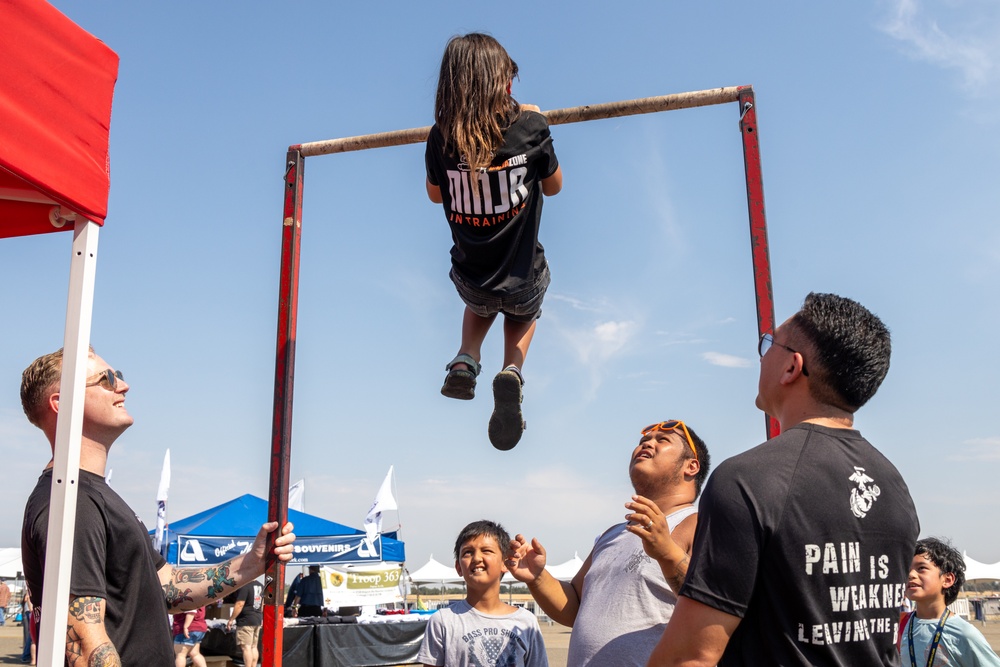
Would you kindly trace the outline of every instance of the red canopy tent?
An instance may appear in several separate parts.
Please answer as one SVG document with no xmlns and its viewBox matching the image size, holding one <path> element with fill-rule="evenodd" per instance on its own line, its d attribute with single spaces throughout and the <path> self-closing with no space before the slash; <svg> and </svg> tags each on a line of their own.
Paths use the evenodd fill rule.
<svg viewBox="0 0 1000 667">
<path fill-rule="evenodd" d="M 109 186 L 108 143 L 112 96 L 118 69 L 118 56 L 109 48 L 48 4 L 37 0 L 0 0 L 4 37 L 0 46 L 0 181 L 0 237 L 36 234 L 68 228 L 51 223 L 54 205 L 102 225 L 106 216 Z"/>
<path fill-rule="evenodd" d="M 0 21 L 4 34 L 0 44 L 0 183 L 0 237 L 23 236 L 72 229 L 73 233 L 59 416 L 57 428 L 44 590 L 42 633 L 39 639 L 39 665 L 63 665 L 65 634 L 56 630 L 64 625 L 67 612 L 82 423 L 84 385 L 90 333 L 98 234 L 106 216 L 109 187 L 108 142 L 112 98 L 118 70 L 118 55 L 43 0 L 0 0 Z"/>
</svg>

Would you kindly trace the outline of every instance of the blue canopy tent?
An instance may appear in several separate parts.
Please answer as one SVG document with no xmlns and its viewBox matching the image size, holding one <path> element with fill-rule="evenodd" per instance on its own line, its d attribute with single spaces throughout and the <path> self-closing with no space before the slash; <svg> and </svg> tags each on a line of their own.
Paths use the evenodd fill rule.
<svg viewBox="0 0 1000 667">
<path fill-rule="evenodd" d="M 261 526 L 267 519 L 267 501 L 247 493 L 223 504 L 170 524 L 167 533 L 167 561 L 177 567 L 202 567 L 221 563 L 248 550 Z M 396 533 L 388 533 L 369 540 L 364 531 L 353 528 L 309 514 L 289 509 L 287 519 L 293 523 L 296 537 L 294 558 L 287 565 L 330 565 L 352 563 L 401 562 L 405 560 L 404 543 L 394 538 Z"/>
</svg>

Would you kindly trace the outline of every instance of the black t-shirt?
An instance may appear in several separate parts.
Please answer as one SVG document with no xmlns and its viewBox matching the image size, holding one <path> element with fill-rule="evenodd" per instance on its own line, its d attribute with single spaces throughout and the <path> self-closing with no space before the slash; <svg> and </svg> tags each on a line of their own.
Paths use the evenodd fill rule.
<svg viewBox="0 0 1000 667">
<path fill-rule="evenodd" d="M 480 289 L 506 295 L 515 294 L 529 288 L 545 265 L 544 250 L 537 240 L 543 201 L 540 182 L 556 172 L 558 165 L 545 116 L 532 111 L 523 111 L 504 132 L 504 144 L 496 153 L 487 172 L 479 175 L 479 188 L 473 187 L 467 162 L 454 155 L 444 153 L 444 139 L 437 125 L 432 126 L 424 154 L 429 183 L 440 187 L 444 209 L 452 234 L 454 244 L 451 251 L 453 267 L 463 281 Z"/>
<path fill-rule="evenodd" d="M 689 572 L 680 594 L 742 619 L 719 662 L 720 667 L 735 665 L 899 665 L 899 657 L 894 644 L 908 571 L 920 527 L 908 488 L 894 466 L 856 431 L 801 423 L 760 446 L 723 462 L 710 477 L 699 505 L 699 518 Z"/>
<path fill-rule="evenodd" d="M 235 623 L 237 627 L 250 626 L 258 626 L 262 625 L 262 595 L 263 587 L 258 581 L 254 580 L 242 587 L 237 593 L 236 602 L 243 601 L 244 605 Z"/>
<path fill-rule="evenodd" d="M 168 666 L 174 664 L 174 657 L 166 601 L 157 573 L 166 562 L 153 548 L 146 528 L 132 510 L 106 483 L 103 477 L 80 470 L 70 591 L 72 597 L 94 596 L 105 599 L 105 629 L 120 657 L 122 666 Z M 52 476 L 51 468 L 41 475 L 27 502 L 22 529 L 22 556 L 25 576 L 32 600 L 38 605 L 42 603 L 48 517 Z M 55 621 L 62 627 L 64 619 Z"/>
</svg>

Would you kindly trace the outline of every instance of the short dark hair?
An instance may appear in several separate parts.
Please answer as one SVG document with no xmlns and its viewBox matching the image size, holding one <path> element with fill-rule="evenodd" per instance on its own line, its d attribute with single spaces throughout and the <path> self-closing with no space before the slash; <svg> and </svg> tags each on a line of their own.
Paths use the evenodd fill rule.
<svg viewBox="0 0 1000 667">
<path fill-rule="evenodd" d="M 793 328 L 809 346 L 810 391 L 814 399 L 822 403 L 840 408 L 852 413 L 864 405 L 874 395 L 886 376 L 890 366 L 891 346 L 890 332 L 879 318 L 857 302 L 834 294 L 810 293 L 806 298 L 802 307 L 789 321 Z"/>
<path fill-rule="evenodd" d="M 697 451 L 700 468 L 695 477 L 696 498 L 700 495 L 704 482 L 709 474 L 711 459 L 707 447 L 705 443 L 685 421 L 685 424 Z M 695 457 L 689 448 L 685 448 L 685 459 L 689 459 Z"/>
<path fill-rule="evenodd" d="M 496 541 L 502 553 L 506 554 L 510 547 L 511 538 L 506 530 L 499 524 L 495 522 L 487 520 L 480 520 L 471 523 L 464 527 L 457 538 L 454 548 L 454 557 L 457 562 L 460 558 L 460 554 L 462 545 L 476 537 L 485 536 L 493 537 Z"/>
<path fill-rule="evenodd" d="M 953 574 L 955 578 L 954 584 L 943 591 L 946 605 L 949 605 L 956 600 L 961 589 L 965 582 L 965 564 L 963 555 L 947 541 L 931 537 L 918 540 L 915 551 L 915 555 L 924 555 L 931 562 L 940 569 L 942 574 Z"/>
</svg>

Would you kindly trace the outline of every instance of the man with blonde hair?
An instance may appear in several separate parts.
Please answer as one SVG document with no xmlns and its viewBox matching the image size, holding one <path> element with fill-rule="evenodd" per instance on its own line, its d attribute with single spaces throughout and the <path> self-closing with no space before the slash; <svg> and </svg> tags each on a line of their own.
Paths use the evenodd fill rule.
<svg viewBox="0 0 1000 667">
<path fill-rule="evenodd" d="M 107 485 L 104 477 L 108 454 L 113 443 L 134 421 L 124 406 L 129 386 L 120 372 L 90 350 L 87 360 L 74 547 L 66 641 L 66 664 L 143 666 L 173 664 L 174 653 L 165 614 L 196 609 L 222 597 L 264 573 L 267 534 L 279 528 L 276 521 L 262 526 L 250 551 L 220 565 L 202 569 L 173 569 L 153 548 L 147 531 L 132 509 Z M 49 461 L 27 502 L 22 530 L 22 557 L 26 581 L 35 605 L 42 604 L 53 461 Z M 21 404 L 29 420 L 44 432 L 54 453 L 63 355 L 61 350 L 36 359 L 22 374 Z M 275 542 L 274 555 L 283 562 L 292 558 L 292 524 L 285 524 Z M 36 624 L 43 614 L 38 605 L 34 617 Z"/>
</svg>

